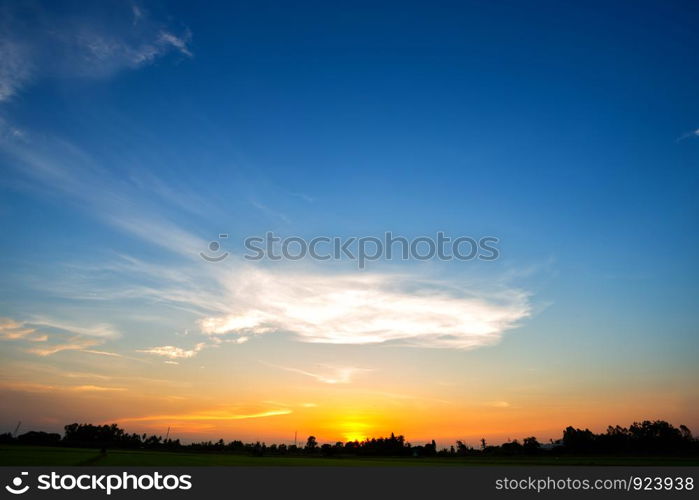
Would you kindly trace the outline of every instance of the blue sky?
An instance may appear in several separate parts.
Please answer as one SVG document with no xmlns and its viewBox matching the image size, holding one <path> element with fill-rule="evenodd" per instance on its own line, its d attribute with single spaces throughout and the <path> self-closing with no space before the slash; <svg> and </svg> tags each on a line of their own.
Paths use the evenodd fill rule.
<svg viewBox="0 0 699 500">
<path fill-rule="evenodd" d="M 651 394 L 638 407 L 663 405 L 669 414 L 697 424 L 696 364 L 697 338 L 697 169 L 699 133 L 697 6 L 689 2 L 596 2 L 573 6 L 558 2 L 352 3 L 311 2 L 293 6 L 273 3 L 82 3 L 2 2 L 0 56 L 0 274 L 0 315 L 6 318 L 2 357 L 7 362 L 93 369 L 99 363 L 77 357 L 91 350 L 153 364 L 151 371 L 182 369 L 168 377 L 190 377 L 186 363 L 212 367 L 240 363 L 252 381 L 281 365 L 277 378 L 312 371 L 298 359 L 340 375 L 409 370 L 427 386 L 432 375 L 466 380 L 480 369 L 506 373 L 490 392 L 503 391 L 523 373 L 543 369 L 530 383 L 558 376 L 562 382 L 536 397 L 559 398 L 573 382 L 583 400 L 602 386 L 608 399 L 627 398 L 634 379 Z M 497 262 L 376 262 L 363 272 L 346 263 L 293 262 L 248 264 L 241 258 L 243 238 L 272 231 L 283 236 L 432 235 L 441 230 L 453 236 L 498 236 L 502 255 Z M 371 341 L 366 325 L 398 314 L 397 304 L 410 309 L 412 326 L 432 328 L 436 310 L 465 331 L 454 335 L 472 345 L 471 319 L 493 333 L 466 350 L 433 343 L 423 333 L 397 335 L 398 322 Z M 369 294 L 381 306 L 352 322 L 361 306 L 333 303 L 335 294 L 354 290 Z M 214 268 L 196 255 L 220 233 L 231 234 L 223 246 L 234 255 Z M 316 326 L 311 328 L 292 312 L 308 307 Z M 420 347 L 376 349 L 397 339 Z M 609 410 L 609 418 L 625 418 L 635 411 Z M 335 342 L 327 330 L 336 328 L 344 342 Z M 40 371 L 25 376 L 42 384 Z M 248 400 L 259 389 L 250 381 Z M 335 306 L 346 312 L 326 318 Z M 549 428 L 534 420 L 532 430 Z"/>
</svg>

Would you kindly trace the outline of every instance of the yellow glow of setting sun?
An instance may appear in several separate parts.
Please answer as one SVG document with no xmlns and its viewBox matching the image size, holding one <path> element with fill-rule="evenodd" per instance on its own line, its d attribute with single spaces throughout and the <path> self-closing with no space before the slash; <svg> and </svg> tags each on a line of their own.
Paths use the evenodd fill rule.
<svg viewBox="0 0 699 500">
<path fill-rule="evenodd" d="M 346 442 L 353 441 L 357 441 L 361 442 L 367 439 L 369 433 L 367 431 L 368 425 L 360 422 L 346 422 L 342 423 L 343 435 Z"/>
</svg>

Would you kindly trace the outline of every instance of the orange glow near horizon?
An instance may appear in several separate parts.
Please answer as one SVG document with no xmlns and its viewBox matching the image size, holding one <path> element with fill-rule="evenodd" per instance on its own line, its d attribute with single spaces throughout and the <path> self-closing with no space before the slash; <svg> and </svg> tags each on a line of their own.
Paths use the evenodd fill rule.
<svg viewBox="0 0 699 500">
<path fill-rule="evenodd" d="M 396 434 L 417 445 L 435 439 L 440 446 L 449 446 L 459 439 L 475 447 L 483 437 L 491 444 L 534 435 L 542 442 L 559 438 L 567 425 L 601 431 L 609 425 L 629 425 L 635 420 L 660 419 L 698 429 L 689 385 L 682 393 L 680 380 L 674 393 L 661 386 L 632 391 L 637 381 L 620 377 L 610 381 L 590 373 L 585 385 L 579 384 L 579 373 L 561 371 L 555 379 L 533 370 L 505 369 L 482 376 L 480 369 L 457 363 L 444 370 L 428 358 L 443 354 L 432 351 L 405 350 L 381 351 L 382 359 L 355 360 L 354 365 L 298 362 L 290 370 L 278 360 L 269 363 L 251 362 L 240 346 L 223 345 L 175 365 L 123 356 L 107 358 L 93 353 L 67 352 L 40 358 L 40 362 L 7 362 L 0 370 L 0 395 L 3 399 L 2 423 L 9 428 L 21 420 L 26 429 L 60 432 L 63 426 L 73 422 L 116 423 L 129 432 L 164 435 L 170 427 L 170 436 L 185 442 L 220 439 L 292 444 L 295 431 L 301 444 L 312 434 L 321 443 L 356 441 Z M 464 371 L 450 382 L 442 373 Z"/>
<path fill-rule="evenodd" d="M 286 408 L 249 405 L 244 407 L 195 409 L 204 402 L 189 399 L 176 402 L 133 401 L 128 398 L 129 390 L 115 392 L 98 390 L 81 389 L 61 391 L 61 397 L 71 397 L 70 411 L 61 416 L 43 420 L 36 425 L 37 429 L 59 430 L 63 425 L 73 421 L 105 424 L 116 422 L 128 432 L 163 434 L 168 427 L 172 428 L 170 436 L 187 441 L 223 439 L 227 441 L 236 439 L 291 443 L 294 431 L 298 430 L 300 442 L 310 435 L 315 435 L 319 442 L 360 441 L 373 437 L 388 436 L 391 432 L 404 435 L 408 441 L 418 443 L 434 439 L 445 444 L 461 439 L 475 446 L 482 436 L 492 442 L 535 435 L 543 441 L 559 438 L 564 427 L 570 425 L 601 430 L 610 424 L 628 425 L 641 414 L 651 418 L 664 418 L 682 424 L 666 414 L 649 414 L 644 403 L 620 411 L 608 410 L 602 413 L 592 408 L 586 409 L 579 405 L 540 412 L 527 408 L 481 408 L 462 406 L 417 409 L 408 405 L 392 405 L 377 409 L 373 400 L 345 402 L 340 410 L 320 404 L 312 408 L 290 402 Z M 33 392 L 33 396 L 57 397 L 59 390 Z M 180 411 L 150 412 L 160 406 L 179 407 Z M 128 416 L 123 416 L 123 408 L 132 408 Z M 18 397 L 22 392 L 10 391 L 11 396 Z"/>
</svg>

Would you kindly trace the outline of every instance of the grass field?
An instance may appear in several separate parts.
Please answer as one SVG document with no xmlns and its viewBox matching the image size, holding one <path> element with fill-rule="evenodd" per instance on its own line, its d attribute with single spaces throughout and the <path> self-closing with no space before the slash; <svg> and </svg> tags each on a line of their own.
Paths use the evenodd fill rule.
<svg viewBox="0 0 699 500">
<path fill-rule="evenodd" d="M 660 466 L 699 466 L 699 459 L 666 457 L 517 457 L 467 458 L 356 458 L 352 457 L 332 458 L 308 457 L 258 457 L 230 454 L 147 451 L 110 450 L 105 455 L 94 449 L 22 446 L 0 446 L 0 466 L 72 466 L 76 465 L 95 466 L 370 466 L 477 466 L 500 465 L 590 465 L 607 466 L 611 465 Z"/>
</svg>

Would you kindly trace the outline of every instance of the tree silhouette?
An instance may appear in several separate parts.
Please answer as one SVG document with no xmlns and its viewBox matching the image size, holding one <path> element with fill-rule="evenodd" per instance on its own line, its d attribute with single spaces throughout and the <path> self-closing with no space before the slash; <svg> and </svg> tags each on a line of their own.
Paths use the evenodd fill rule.
<svg viewBox="0 0 699 500">
<path fill-rule="evenodd" d="M 523 451 L 528 454 L 535 454 L 539 452 L 541 446 L 536 437 L 528 437 L 523 439 Z"/>
<path fill-rule="evenodd" d="M 304 449 L 307 453 L 311 453 L 315 452 L 318 447 L 318 443 L 317 442 L 316 437 L 312 435 L 308 437 L 306 445 Z"/>
</svg>

